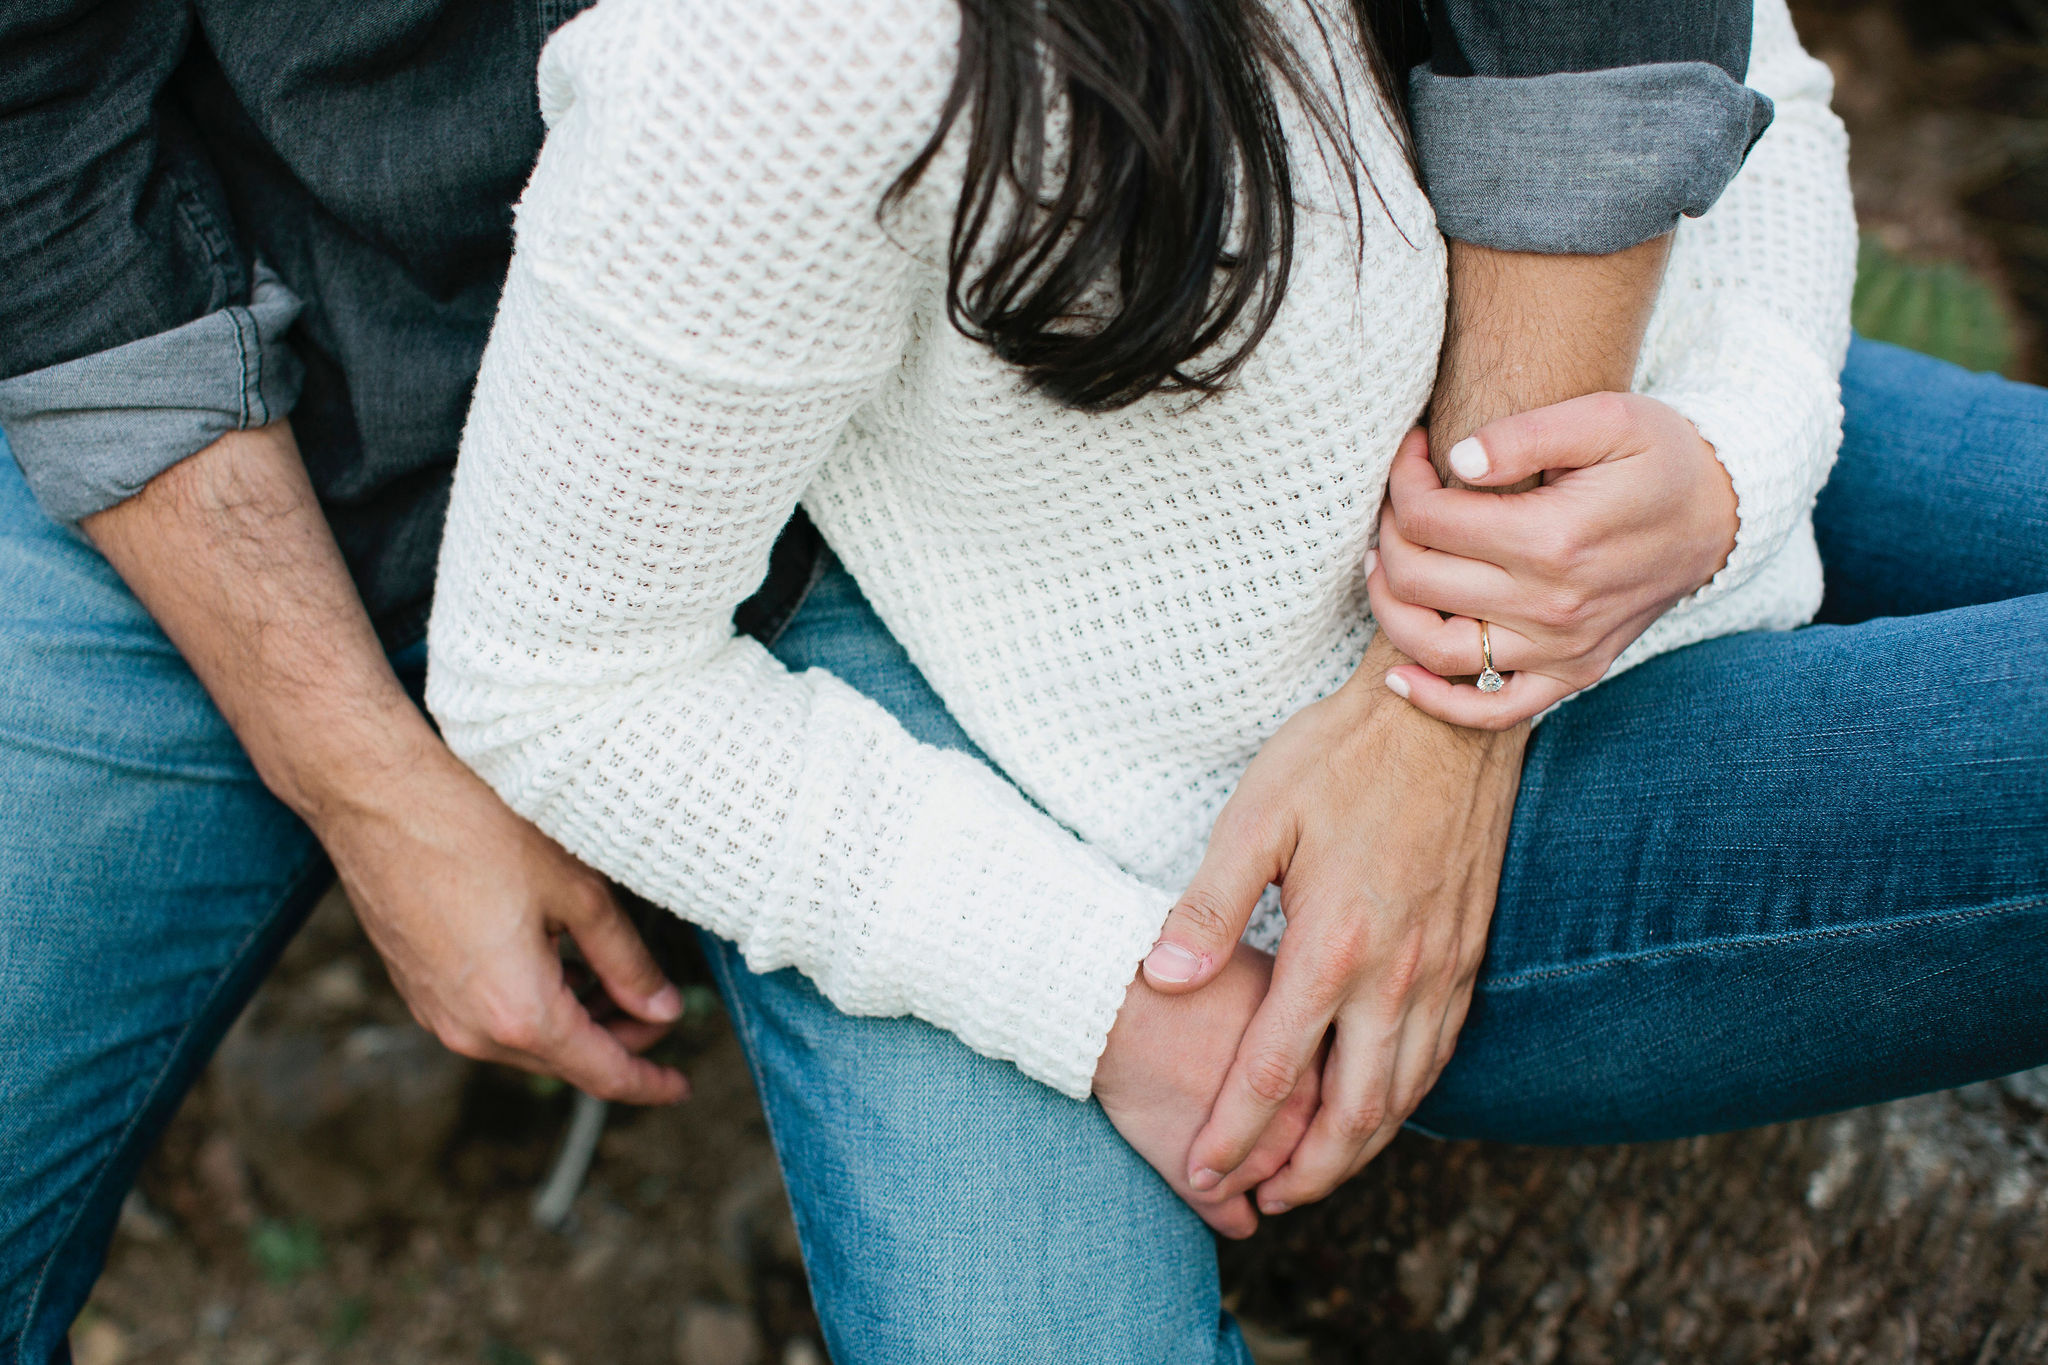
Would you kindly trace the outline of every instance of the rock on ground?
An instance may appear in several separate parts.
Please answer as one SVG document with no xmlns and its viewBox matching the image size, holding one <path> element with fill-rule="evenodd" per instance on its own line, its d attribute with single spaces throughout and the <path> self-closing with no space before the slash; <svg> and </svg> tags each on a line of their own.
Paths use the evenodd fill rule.
<svg viewBox="0 0 2048 1365">
<path fill-rule="evenodd" d="M 2042 1110 L 2048 1075 L 2036 1074 L 1770 1129 L 1679 1142 L 1599 1149 L 1525 1149 L 1403 1136 L 1362 1178 L 1328 1202 L 1273 1221 L 1254 1241 L 1224 1253 L 1239 1307 L 1251 1317 L 1311 1339 L 1316 1361 L 1508 1362 L 1763 1361 L 2015 1361 L 2048 1359 L 2048 1120 Z"/>
</svg>

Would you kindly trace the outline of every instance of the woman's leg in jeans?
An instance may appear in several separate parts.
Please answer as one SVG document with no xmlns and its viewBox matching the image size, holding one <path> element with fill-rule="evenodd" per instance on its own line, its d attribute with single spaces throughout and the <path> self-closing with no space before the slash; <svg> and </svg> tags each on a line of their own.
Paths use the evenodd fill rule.
<svg viewBox="0 0 2048 1365">
<path fill-rule="evenodd" d="M 839 1365 L 982 1362 L 1190 1365 L 1250 1361 L 1235 1326 L 1221 1308 L 1214 1245 L 1208 1230 L 1116 1133 L 1097 1104 L 1073 1102 L 919 1020 L 856 1018 L 838 1012 L 796 971 L 752 974 L 731 944 L 704 939 L 764 1102 L 792 1199 L 814 1297 L 832 1357 Z M 826 667 L 882 704 L 922 740 L 972 752 L 972 746 L 843 571 L 834 569 L 821 580 L 774 650 L 790 668 Z"/>
<path fill-rule="evenodd" d="M 1859 341 L 1844 377 L 1848 440 L 1816 519 L 1830 582 L 1827 617 L 1859 624 L 1715 640 L 1650 662 L 1567 706 L 1538 729 L 1529 754 L 1486 964 L 1458 1053 L 1415 1120 L 1428 1131 L 1549 1143 L 1647 1139 L 1764 1123 L 1940 1088 L 2048 1062 L 2048 629 L 2048 393 Z"/>
<path fill-rule="evenodd" d="M 1814 527 L 1826 570 L 1827 594 L 1818 620 L 1847 625 L 1879 616 L 1915 615 L 2048 592 L 2048 395 L 2041 388 L 1974 373 L 1901 348 L 1857 338 L 1843 374 L 1844 440 L 1841 455 L 1817 502 Z"/>
</svg>

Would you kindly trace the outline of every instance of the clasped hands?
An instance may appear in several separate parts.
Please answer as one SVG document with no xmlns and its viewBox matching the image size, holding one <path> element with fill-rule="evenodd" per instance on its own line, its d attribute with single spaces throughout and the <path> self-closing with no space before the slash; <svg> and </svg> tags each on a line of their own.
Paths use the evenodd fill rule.
<svg viewBox="0 0 2048 1365">
<path fill-rule="evenodd" d="M 1649 397 L 1603 392 L 1492 422 L 1447 453 L 1453 474 L 1474 488 L 1447 487 L 1431 464 L 1423 432 L 1412 432 L 1396 456 L 1365 585 L 1380 631 L 1358 672 L 1337 692 L 1288 719 L 1254 759 L 1215 824 L 1206 856 L 1129 991 L 1096 1074 L 1096 1096 L 1120 1132 L 1218 1233 L 1247 1237 L 1258 1217 L 1323 1198 L 1379 1154 L 1434 1084 L 1457 1043 L 1484 951 L 1531 718 L 1594 681 L 1660 614 L 1713 578 L 1733 550 L 1737 498 L 1712 449 L 1682 415 Z M 1274 959 L 1238 943 L 1267 884 L 1278 883 L 1289 928 Z M 1480 668 L 1480 620 L 1507 685 L 1489 696 L 1468 681 Z M 1539 475 L 1541 485 L 1512 495 L 1481 491 Z"/>
</svg>

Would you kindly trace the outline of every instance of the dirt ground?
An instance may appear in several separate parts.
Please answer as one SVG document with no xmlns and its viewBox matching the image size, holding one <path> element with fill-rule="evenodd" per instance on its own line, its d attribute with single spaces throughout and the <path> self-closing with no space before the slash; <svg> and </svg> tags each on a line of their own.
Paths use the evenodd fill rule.
<svg viewBox="0 0 2048 1365">
<path fill-rule="evenodd" d="M 663 936 L 691 1009 L 666 1053 L 693 1077 L 695 1098 L 671 1110 L 614 1110 L 565 1223 L 536 1226 L 531 1206 L 569 1127 L 571 1096 L 525 1077 L 452 1059 L 409 1023 L 339 895 L 323 903 L 175 1123 L 125 1212 L 108 1273 L 73 1335 L 79 1365 L 745 1365 L 812 1365 L 822 1359 L 785 1200 L 744 1061 L 683 935 Z M 1262 1362 L 2048 1361 L 2048 1072 L 1756 1133 L 1611 1149 L 1541 1150 L 1404 1137 L 1336 1199 L 1273 1221 L 1253 1241 L 1224 1248 L 1225 1285 Z"/>
<path fill-rule="evenodd" d="M 414 1028 L 338 897 L 324 905 L 174 1124 L 125 1211 L 106 1277 L 72 1335 L 79 1365 L 413 1365 L 730 1365 L 823 1360 L 766 1131 L 738 1047 L 687 948 L 675 949 L 692 1008 L 669 1049 L 693 1077 L 696 1099 L 669 1111 L 613 1111 L 565 1223 L 536 1227 L 530 1206 L 569 1128 L 571 1094 L 447 1056 Z M 2031 1077 L 1761 1132 L 1633 1148 L 1548 1152 L 1402 1138 L 1366 1175 L 1326 1204 L 1271 1221 L 1256 1240 L 1225 1249 L 1226 1284 L 1263 1361 L 2048 1361 L 2048 1082 Z M 1811 0 L 1798 7 L 1803 33 L 1838 71 L 1864 225 L 1899 253 L 1962 260 L 1991 279 L 2021 319 L 2019 371 L 2038 377 L 2048 298 L 2048 13 L 2034 0 L 1901 4 Z"/>
</svg>

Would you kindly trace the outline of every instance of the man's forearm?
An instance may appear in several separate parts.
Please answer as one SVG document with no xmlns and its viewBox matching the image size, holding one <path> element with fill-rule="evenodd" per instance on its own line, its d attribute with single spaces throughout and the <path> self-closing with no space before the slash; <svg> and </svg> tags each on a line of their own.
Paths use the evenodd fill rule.
<svg viewBox="0 0 2048 1365">
<path fill-rule="evenodd" d="M 396 679 L 368 620 L 303 468 L 288 423 L 230 433 L 154 479 L 137 496 L 86 519 L 82 527 L 164 629 L 210 692 L 271 790 L 317 828 L 323 812 L 372 772 L 433 735 Z"/>
<path fill-rule="evenodd" d="M 1428 420 L 1430 458 L 1446 484 L 1460 484 L 1448 460 L 1453 447 L 1492 420 L 1591 393 L 1628 390 L 1669 251 L 1668 235 L 1607 256 L 1573 256 L 1501 251 L 1450 241 L 1450 291 L 1445 338 Z M 1382 635 L 1374 640 L 1361 672 L 1374 679 L 1409 661 Z M 1518 726 L 1499 742 L 1518 756 L 1527 728 Z M 1445 724 L 1413 712 L 1412 723 L 1421 731 Z M 1533 486 L 1533 480 L 1494 491 L 1511 492 Z"/>
<path fill-rule="evenodd" d="M 88 518 L 83 527 L 174 642 L 214 698 L 266 782 L 321 837 L 364 927 L 417 1018 L 459 1053 L 561 1076 L 602 1098 L 671 1103 L 687 1091 L 681 1074 L 635 1057 L 680 1013 L 680 1000 L 602 881 L 511 810 L 447 750 L 395 678 L 353 586 L 284 422 L 231 434 L 154 478 L 139 495 Z M 600 1026 L 565 978 L 555 939 L 566 931 L 611 996 L 631 1017 Z"/>
<path fill-rule="evenodd" d="M 1429 419 L 1430 457 L 1447 482 L 1457 482 L 1447 462 L 1451 447 L 1493 419 L 1596 392 L 1628 390 L 1669 251 L 1669 235 L 1608 256 L 1579 256 L 1505 252 L 1454 241 L 1450 243 L 1450 296 L 1444 344 Z"/>
</svg>

